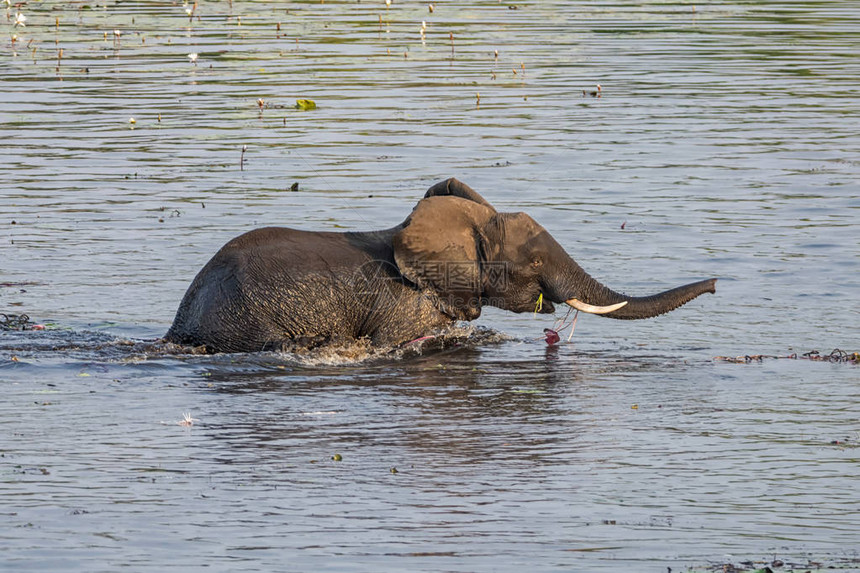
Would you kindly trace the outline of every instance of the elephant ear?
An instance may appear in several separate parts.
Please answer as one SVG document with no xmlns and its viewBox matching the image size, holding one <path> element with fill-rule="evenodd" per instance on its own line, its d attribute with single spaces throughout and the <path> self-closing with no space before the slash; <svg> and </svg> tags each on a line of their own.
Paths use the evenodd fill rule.
<svg viewBox="0 0 860 573">
<path fill-rule="evenodd" d="M 453 196 L 462 198 L 482 205 L 494 211 L 496 210 L 483 197 L 470 187 L 455 178 L 449 178 L 430 187 L 426 193 L 425 198 L 437 196 Z"/>
<path fill-rule="evenodd" d="M 432 196 L 420 201 L 393 239 L 395 260 L 403 276 L 420 287 L 434 291 L 438 297 L 440 310 L 455 320 L 472 320 L 480 316 L 482 284 L 481 275 L 482 242 L 480 229 L 496 213 L 492 208 L 464 198 L 453 196 Z"/>
</svg>

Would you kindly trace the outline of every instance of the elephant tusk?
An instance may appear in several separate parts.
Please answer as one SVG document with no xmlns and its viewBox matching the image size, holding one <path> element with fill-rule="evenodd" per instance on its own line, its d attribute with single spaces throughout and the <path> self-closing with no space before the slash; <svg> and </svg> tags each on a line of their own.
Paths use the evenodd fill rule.
<svg viewBox="0 0 860 573">
<path fill-rule="evenodd" d="M 626 305 L 629 301 L 624 301 L 616 304 L 605 306 L 596 306 L 585 303 L 574 298 L 565 301 L 565 303 L 577 310 L 588 313 L 595 314 L 604 314 L 612 312 Z"/>
</svg>

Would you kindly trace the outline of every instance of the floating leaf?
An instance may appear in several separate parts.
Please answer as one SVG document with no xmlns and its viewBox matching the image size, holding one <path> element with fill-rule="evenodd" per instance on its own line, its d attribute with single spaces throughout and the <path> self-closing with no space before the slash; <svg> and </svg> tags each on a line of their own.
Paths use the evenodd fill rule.
<svg viewBox="0 0 860 573">
<path fill-rule="evenodd" d="M 313 100 L 307 99 L 297 99 L 295 108 L 304 111 L 316 109 L 316 104 Z"/>
</svg>

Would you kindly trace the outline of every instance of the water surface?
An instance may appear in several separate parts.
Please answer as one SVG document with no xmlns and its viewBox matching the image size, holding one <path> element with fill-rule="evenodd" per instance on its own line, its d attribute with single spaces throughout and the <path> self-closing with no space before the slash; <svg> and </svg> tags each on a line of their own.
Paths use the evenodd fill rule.
<svg viewBox="0 0 860 573">
<path fill-rule="evenodd" d="M 859 569 L 858 366 L 801 360 L 732 364 L 712 357 L 860 349 L 857 306 L 860 283 L 860 136 L 857 131 L 859 2 L 445 2 L 431 13 L 425 3 L 235 2 L 186 4 L 167 2 L 37 2 L 6 8 L 0 51 L 0 313 L 26 313 L 46 331 L 0 332 L 0 474 L 2 563 L 11 570 L 315 570 L 362 571 L 682 570 L 727 564 L 754 570 L 779 558 L 792 567 Z M 327 230 L 376 229 L 399 224 L 430 185 L 452 175 L 470 184 L 500 210 L 529 212 L 590 272 L 618 290 L 638 294 L 715 276 L 719 289 L 662 318 L 632 323 L 582 317 L 571 343 L 550 348 L 539 338 L 552 319 L 488 309 L 460 347 L 379 356 L 354 348 L 321 355 L 172 356 L 150 345 L 166 328 L 196 270 L 229 238 L 263 224 Z M 293 108 L 299 97 L 316 101 L 313 112 Z M 184 411 L 198 419 L 192 427 L 179 426 Z"/>
</svg>

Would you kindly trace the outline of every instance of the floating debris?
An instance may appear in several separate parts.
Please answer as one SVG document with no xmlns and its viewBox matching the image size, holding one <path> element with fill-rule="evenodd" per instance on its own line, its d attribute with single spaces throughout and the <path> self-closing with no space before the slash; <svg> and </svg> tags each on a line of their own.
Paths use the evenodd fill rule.
<svg viewBox="0 0 860 573">
<path fill-rule="evenodd" d="M 798 355 L 796 352 L 788 355 L 766 355 L 760 354 L 736 356 L 715 356 L 712 360 L 733 363 L 757 363 L 762 362 L 767 359 L 779 359 L 806 360 L 839 363 L 847 363 L 860 364 L 860 352 L 847 352 L 837 348 L 833 350 L 828 354 L 821 354 L 818 350 L 814 350 Z"/>
<path fill-rule="evenodd" d="M 602 88 L 600 84 L 596 84 L 596 91 L 582 90 L 583 97 L 596 97 L 598 98 L 602 96 Z"/>
<path fill-rule="evenodd" d="M 706 572 L 719 573 L 765 573 L 780 570 L 788 572 L 818 572 L 826 570 L 848 570 L 855 571 L 860 562 L 860 558 L 855 556 L 843 557 L 829 563 L 808 559 L 798 562 L 792 562 L 787 559 L 779 559 L 775 557 L 762 560 L 744 560 L 737 563 L 727 562 L 715 562 L 705 566 L 684 568 L 691 573 Z"/>
<path fill-rule="evenodd" d="M 194 421 L 200 421 L 199 419 L 193 418 L 189 412 L 185 412 L 183 415 L 183 420 L 179 421 L 177 425 L 186 426 L 192 426 Z"/>
<path fill-rule="evenodd" d="M 35 324 L 28 315 L 24 314 L 17 315 L 11 314 L 0 313 L 0 331 L 15 331 L 38 330 L 45 330 L 45 326 L 41 324 Z"/>
<path fill-rule="evenodd" d="M 166 425 L 176 425 L 188 427 L 193 426 L 194 422 L 199 422 L 200 420 L 192 417 L 190 412 L 182 412 L 183 419 L 178 421 L 172 422 L 168 422 L 162 421 L 161 424 Z"/>
<path fill-rule="evenodd" d="M 198 5 L 196 1 L 190 6 L 184 3 L 184 9 L 186 14 L 189 18 L 189 22 L 192 22 L 194 13 L 198 7 Z"/>
<path fill-rule="evenodd" d="M 313 100 L 307 99 L 297 99 L 296 102 L 295 108 L 304 111 L 316 109 L 316 104 Z"/>
</svg>

